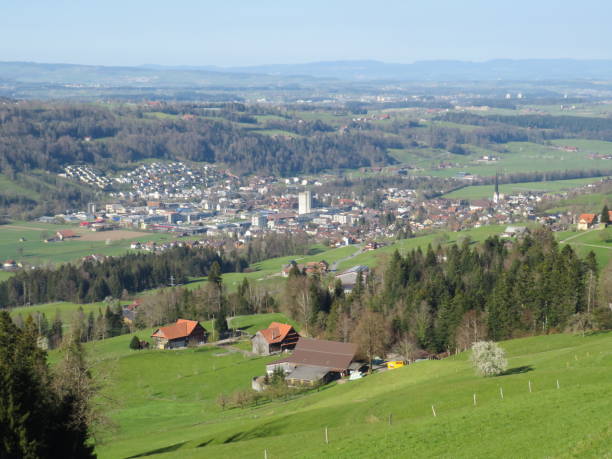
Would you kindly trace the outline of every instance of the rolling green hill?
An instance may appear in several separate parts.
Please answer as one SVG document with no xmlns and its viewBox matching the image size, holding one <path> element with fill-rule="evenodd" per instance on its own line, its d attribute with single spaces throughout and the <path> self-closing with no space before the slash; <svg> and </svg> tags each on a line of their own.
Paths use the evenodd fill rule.
<svg viewBox="0 0 612 459">
<path fill-rule="evenodd" d="M 228 458 L 263 457 L 266 449 L 269 458 L 303 457 L 609 457 L 612 438 L 612 385 L 612 333 L 599 333 L 586 336 L 556 335 L 520 339 L 502 343 L 509 356 L 509 370 L 505 376 L 490 378 L 476 377 L 465 353 L 444 360 L 420 362 L 400 369 L 367 376 L 361 380 L 332 385 L 288 401 L 278 401 L 242 409 L 235 408 L 222 411 L 214 402 L 218 394 L 249 387 L 251 377 L 263 373 L 265 363 L 276 357 L 247 357 L 237 352 L 213 347 L 176 351 L 132 351 L 128 349 L 129 336 L 116 337 L 90 347 L 90 354 L 101 360 L 96 371 L 109 375 L 111 382 L 107 392 L 113 401 L 107 413 L 117 424 L 117 431 L 105 434 L 96 451 L 101 458 L 132 457 Z M 324 430 L 328 427 L 329 445 L 324 442 Z M 534 392 L 529 392 L 529 380 Z"/>
</svg>

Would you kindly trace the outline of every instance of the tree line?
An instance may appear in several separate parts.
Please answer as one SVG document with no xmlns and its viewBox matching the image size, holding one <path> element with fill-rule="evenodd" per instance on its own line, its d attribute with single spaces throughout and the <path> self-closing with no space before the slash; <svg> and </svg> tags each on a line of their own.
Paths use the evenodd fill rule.
<svg viewBox="0 0 612 459">
<path fill-rule="evenodd" d="M 224 259 L 213 249 L 206 247 L 193 248 L 177 247 L 158 254 L 130 253 L 120 257 L 110 257 L 101 262 L 84 262 L 78 266 L 71 263 L 63 264 L 56 268 L 38 268 L 31 270 L 20 270 L 12 277 L 0 283 L 0 307 L 5 307 L 59 301 L 70 301 L 80 303 L 101 301 L 109 296 L 119 298 L 127 294 L 168 285 L 172 283 L 186 283 L 189 276 L 200 276 L 207 275 L 214 261 L 228 269 L 234 270 L 236 265 Z"/>
<path fill-rule="evenodd" d="M 296 122 L 292 129 L 314 134 L 297 138 L 272 137 L 238 127 L 235 123 L 196 116 L 157 117 L 150 114 L 154 109 L 139 107 L 131 108 L 124 106 L 111 108 L 97 105 L 58 103 L 24 102 L 0 106 L 0 172 L 12 173 L 38 169 L 59 172 L 63 166 L 73 163 L 86 163 L 109 169 L 134 161 L 150 158 L 219 162 L 229 164 L 237 173 L 272 172 L 280 176 L 297 173 L 314 173 L 326 169 L 366 166 L 392 163 L 393 159 L 387 155 L 386 149 L 396 144 L 382 135 L 355 133 L 340 134 L 330 131 L 323 123 L 305 123 L 303 128 Z M 244 122 L 241 114 L 231 121 Z"/>
</svg>

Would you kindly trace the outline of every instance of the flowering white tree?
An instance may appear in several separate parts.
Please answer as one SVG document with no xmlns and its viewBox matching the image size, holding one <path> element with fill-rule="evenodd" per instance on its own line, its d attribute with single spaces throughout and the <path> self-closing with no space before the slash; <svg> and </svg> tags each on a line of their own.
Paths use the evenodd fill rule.
<svg viewBox="0 0 612 459">
<path fill-rule="evenodd" d="M 498 375 L 507 369 L 507 361 L 505 357 L 505 352 L 499 345 L 492 341 L 477 341 L 472 346 L 471 360 L 478 374 L 484 376 L 493 376 Z"/>
</svg>

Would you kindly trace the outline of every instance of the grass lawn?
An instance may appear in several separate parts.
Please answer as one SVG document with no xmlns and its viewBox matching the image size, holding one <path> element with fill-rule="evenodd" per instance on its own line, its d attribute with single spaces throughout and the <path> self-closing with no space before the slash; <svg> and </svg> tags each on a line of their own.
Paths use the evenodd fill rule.
<svg viewBox="0 0 612 459">
<path fill-rule="evenodd" d="M 500 193 L 509 195 L 528 191 L 551 192 L 563 191 L 580 187 L 587 184 L 598 182 L 602 178 L 585 178 L 583 179 L 577 179 L 550 181 L 532 182 L 505 184 L 499 185 Z M 469 186 L 446 194 L 442 197 L 450 199 L 479 199 L 492 197 L 494 192 L 494 185 L 481 185 L 479 186 Z"/>
<path fill-rule="evenodd" d="M 612 398 L 612 332 L 585 336 L 554 335 L 520 339 L 501 343 L 508 353 L 510 371 L 504 377 L 484 378 L 475 375 L 465 353 L 440 361 L 426 361 L 343 384 L 334 384 L 289 401 L 282 400 L 251 407 L 223 410 L 214 402 L 218 394 L 249 388 L 251 377 L 262 373 L 265 364 L 278 357 L 250 358 L 215 347 L 170 351 L 132 351 L 128 349 L 130 336 L 109 339 L 90 348 L 90 353 L 99 359 L 96 372 L 110 376 L 108 414 L 117 425 L 116 431 L 104 434 L 96 450 L 101 458 L 148 456 L 168 458 L 225 458 L 263 457 L 265 449 L 269 457 L 406 457 L 408 450 L 411 457 L 605 457 L 610 454 Z M 324 428 L 329 432 L 329 445 L 324 442 Z M 527 389 L 530 380 L 534 391 Z M 477 407 L 472 403 L 476 393 Z"/>
<path fill-rule="evenodd" d="M 0 271 L 0 282 L 5 280 L 8 279 L 14 275 L 14 272 L 2 271 Z"/>
</svg>

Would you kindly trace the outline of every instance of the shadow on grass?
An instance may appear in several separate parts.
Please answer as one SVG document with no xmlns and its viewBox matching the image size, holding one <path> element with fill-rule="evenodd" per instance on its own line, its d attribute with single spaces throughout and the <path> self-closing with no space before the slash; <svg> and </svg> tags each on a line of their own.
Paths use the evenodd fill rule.
<svg viewBox="0 0 612 459">
<path fill-rule="evenodd" d="M 150 456 L 163 453 L 176 451 L 188 442 L 185 441 L 171 445 L 166 447 L 160 448 L 139 454 L 128 457 L 127 459 L 137 458 Z"/>
<path fill-rule="evenodd" d="M 518 374 L 526 373 L 534 370 L 534 368 L 530 365 L 525 365 L 527 366 L 522 366 L 509 369 L 500 374 L 500 376 L 504 376 Z"/>
</svg>

